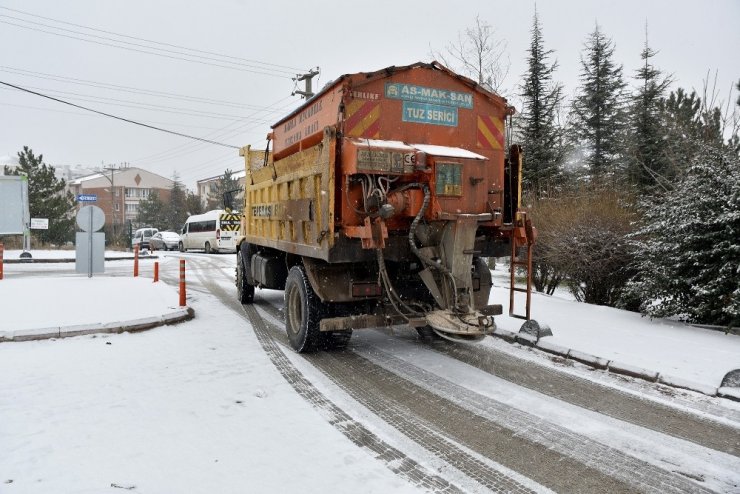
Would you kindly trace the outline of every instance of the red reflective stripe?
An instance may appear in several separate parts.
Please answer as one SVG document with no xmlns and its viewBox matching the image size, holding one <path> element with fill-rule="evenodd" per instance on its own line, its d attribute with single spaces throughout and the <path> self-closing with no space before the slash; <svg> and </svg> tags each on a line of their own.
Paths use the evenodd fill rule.
<svg viewBox="0 0 740 494">
<path fill-rule="evenodd" d="M 349 133 L 374 109 L 377 103 L 370 102 L 366 102 L 361 105 L 352 115 L 348 117 L 345 124 L 345 128 L 349 129 Z"/>
<path fill-rule="evenodd" d="M 380 120 L 378 119 L 371 124 L 363 133 L 361 137 L 372 138 L 379 137 L 380 127 Z"/>
</svg>

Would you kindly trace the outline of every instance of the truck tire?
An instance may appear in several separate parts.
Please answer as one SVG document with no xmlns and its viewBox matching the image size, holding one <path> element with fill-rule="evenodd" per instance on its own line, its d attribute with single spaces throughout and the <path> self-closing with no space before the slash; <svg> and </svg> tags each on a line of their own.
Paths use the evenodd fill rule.
<svg viewBox="0 0 740 494">
<path fill-rule="evenodd" d="M 441 338 L 434 330 L 431 326 L 428 325 L 420 327 L 415 327 L 421 341 L 429 343 L 441 339 Z"/>
<path fill-rule="evenodd" d="M 249 260 L 249 258 L 244 259 L 240 250 L 237 254 L 236 282 L 238 298 L 241 304 L 252 304 L 254 297 L 255 287 L 250 282 L 250 278 L 247 272 L 248 268 L 246 267 Z"/>
<path fill-rule="evenodd" d="M 341 350 L 347 347 L 352 335 L 352 330 L 348 330 L 342 331 L 324 333 L 321 334 L 321 348 L 329 350 Z"/>
<path fill-rule="evenodd" d="M 204 248 L 206 254 L 211 254 L 212 251 L 211 246 L 209 242 L 206 242 Z"/>
<path fill-rule="evenodd" d="M 180 252 L 185 252 L 184 244 L 181 240 L 178 245 L 178 247 Z"/>
<path fill-rule="evenodd" d="M 284 294 L 285 300 L 286 321 L 285 323 L 287 335 L 292 348 L 298 352 L 306 352 L 315 351 L 321 343 L 320 322 L 324 314 L 324 305 L 313 290 L 307 277 L 305 270 L 302 266 L 293 266 L 290 270 L 288 275 Z"/>
</svg>

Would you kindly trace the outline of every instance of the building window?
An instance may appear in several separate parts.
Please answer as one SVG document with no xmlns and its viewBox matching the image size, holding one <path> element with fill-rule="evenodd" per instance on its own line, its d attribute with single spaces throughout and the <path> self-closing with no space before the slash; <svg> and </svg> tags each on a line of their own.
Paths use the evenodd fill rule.
<svg viewBox="0 0 740 494">
<path fill-rule="evenodd" d="M 120 211 L 120 207 L 119 203 L 115 203 L 114 208 L 115 206 L 115 211 L 118 212 Z"/>
<path fill-rule="evenodd" d="M 125 188 L 125 198 L 132 198 L 145 199 L 149 197 L 151 192 L 151 188 Z"/>
</svg>

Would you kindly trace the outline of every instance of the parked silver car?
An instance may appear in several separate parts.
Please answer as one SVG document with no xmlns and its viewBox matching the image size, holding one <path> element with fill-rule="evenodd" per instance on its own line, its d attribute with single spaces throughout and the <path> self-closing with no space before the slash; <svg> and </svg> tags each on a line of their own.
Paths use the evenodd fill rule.
<svg viewBox="0 0 740 494">
<path fill-rule="evenodd" d="M 150 250 L 175 250 L 179 248 L 180 237 L 177 233 L 170 231 L 162 231 L 154 234 L 149 240 L 149 246 Z"/>
</svg>

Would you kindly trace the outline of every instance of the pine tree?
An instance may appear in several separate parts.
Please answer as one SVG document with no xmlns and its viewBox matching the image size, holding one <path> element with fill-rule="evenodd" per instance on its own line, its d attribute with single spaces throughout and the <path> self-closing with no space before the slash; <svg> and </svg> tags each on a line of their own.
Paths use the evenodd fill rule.
<svg viewBox="0 0 740 494">
<path fill-rule="evenodd" d="M 633 96 L 630 111 L 631 130 L 629 139 L 631 151 L 627 172 L 631 182 L 637 185 L 639 190 L 644 192 L 659 188 L 666 188 L 670 183 L 666 133 L 663 119 L 660 110 L 660 104 L 666 90 L 671 82 L 670 78 L 662 76 L 660 71 L 652 65 L 651 60 L 657 53 L 648 45 L 647 29 L 645 43 L 641 56 L 644 63 L 635 76 L 639 83 L 636 94 Z"/>
<path fill-rule="evenodd" d="M 165 208 L 167 229 L 175 231 L 179 231 L 187 219 L 188 215 L 187 204 L 187 193 L 176 173 L 173 177 L 173 185 L 170 191 L 170 195 L 169 202 Z"/>
<path fill-rule="evenodd" d="M 592 176 L 597 178 L 606 174 L 616 175 L 619 170 L 618 161 L 622 148 L 622 140 L 625 118 L 623 91 L 625 87 L 622 77 L 622 67 L 616 65 L 613 59 L 614 46 L 611 40 L 602 33 L 597 25 L 594 31 L 589 37 L 585 46 L 585 54 L 581 58 L 582 69 L 580 78 L 581 85 L 574 101 L 572 115 L 574 135 L 587 149 L 586 163 Z"/>
<path fill-rule="evenodd" d="M 200 197 L 191 191 L 187 191 L 186 204 L 186 209 L 187 215 L 194 215 L 203 213 L 204 211 L 203 205 Z"/>
<path fill-rule="evenodd" d="M 166 209 L 165 205 L 159 197 L 158 191 L 154 190 L 147 198 L 139 202 L 136 223 L 140 227 L 150 226 L 165 231 L 168 227 L 166 215 Z"/>
<path fill-rule="evenodd" d="M 238 209 L 238 204 L 234 205 L 233 197 L 241 190 L 238 179 L 233 177 L 233 173 L 230 169 L 226 169 L 224 173 L 216 183 L 213 191 L 208 194 L 207 202 L 208 204 L 208 209 L 230 209 L 234 208 Z M 226 204 L 229 200 L 231 198 L 231 204 Z"/>
<path fill-rule="evenodd" d="M 35 156 L 32 150 L 24 145 L 23 151 L 18 153 L 19 165 L 12 170 L 6 165 L 3 172 L 7 175 L 18 175 L 25 174 L 28 178 L 29 210 L 32 218 L 48 218 L 50 227 L 46 230 L 34 230 L 34 234 L 41 242 L 60 244 L 73 240 L 75 219 L 74 214 L 76 207 L 74 197 L 69 191 L 65 191 L 66 183 L 63 179 L 56 179 L 54 167 L 43 162 L 43 155 Z"/>
<path fill-rule="evenodd" d="M 557 67 L 557 62 L 549 63 L 549 59 L 554 51 L 545 49 L 542 32 L 536 10 L 533 18 L 532 37 L 527 59 L 528 67 L 521 90 L 523 101 L 520 136 L 524 154 L 523 181 L 524 186 L 533 193 L 535 198 L 539 198 L 545 189 L 558 182 L 561 174 L 560 168 L 564 153 L 561 143 L 561 133 L 555 124 L 557 110 L 562 100 L 562 84 L 552 82 L 552 76 Z"/>
<path fill-rule="evenodd" d="M 689 95 L 683 88 L 679 88 L 660 102 L 660 110 L 665 128 L 665 149 L 669 168 L 665 174 L 671 183 L 678 177 L 684 174 L 687 168 L 704 152 L 704 148 L 708 146 L 718 149 L 735 149 L 733 137 L 726 143 L 724 139 L 722 110 L 718 107 L 708 108 L 706 103 L 693 90 Z"/>
<path fill-rule="evenodd" d="M 667 178 L 673 179 L 681 174 L 695 158 L 699 151 L 698 143 L 701 142 L 702 126 L 700 110 L 702 101 L 693 90 L 690 95 L 682 88 L 678 88 L 660 102 L 660 110 L 664 124 L 666 139 L 666 157 L 670 168 L 666 173 Z"/>
<path fill-rule="evenodd" d="M 641 309 L 644 313 L 658 317 L 675 316 L 694 322 L 714 324 L 740 324 L 740 250 L 737 245 L 740 234 L 740 161 L 734 152 L 702 143 L 691 166 L 675 187 L 658 202 L 645 207 L 644 225 L 636 232 L 637 262 L 638 276 L 629 284 L 629 292 L 642 301 Z"/>
</svg>

